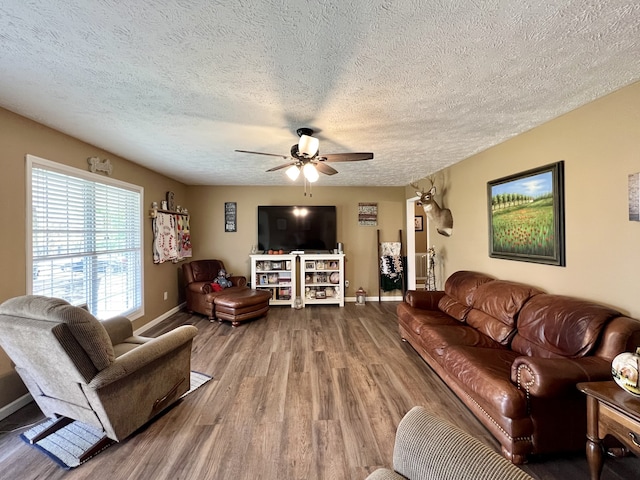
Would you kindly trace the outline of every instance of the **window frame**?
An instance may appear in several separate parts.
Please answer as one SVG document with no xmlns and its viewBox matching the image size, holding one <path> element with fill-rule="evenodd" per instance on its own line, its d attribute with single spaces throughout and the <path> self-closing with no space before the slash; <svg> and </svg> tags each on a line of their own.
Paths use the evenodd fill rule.
<svg viewBox="0 0 640 480">
<path fill-rule="evenodd" d="M 132 321 L 143 316 L 145 312 L 144 251 L 144 223 L 143 215 L 144 187 L 94 173 L 32 155 L 27 153 L 26 158 L 26 290 L 27 294 L 33 294 L 33 275 L 29 273 L 34 270 L 33 247 L 33 205 L 32 201 L 33 195 L 33 168 L 39 168 L 88 181 L 102 184 L 132 191 L 139 195 L 139 210 L 140 214 L 139 223 L 140 233 L 139 260 L 138 268 L 140 276 L 140 304 L 138 308 L 120 313 Z"/>
</svg>

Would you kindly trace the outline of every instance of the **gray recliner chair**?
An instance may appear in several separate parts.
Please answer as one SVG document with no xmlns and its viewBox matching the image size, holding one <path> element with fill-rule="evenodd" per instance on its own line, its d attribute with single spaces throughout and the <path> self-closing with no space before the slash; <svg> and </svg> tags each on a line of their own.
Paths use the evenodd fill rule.
<svg viewBox="0 0 640 480">
<path fill-rule="evenodd" d="M 393 455 L 393 470 L 383 468 L 377 469 L 365 480 L 530 480 L 534 479 L 498 453 L 464 431 L 428 412 L 422 407 L 413 407 L 401 420 L 397 430 Z"/>
<path fill-rule="evenodd" d="M 6 301 L 0 307 L 0 345 L 15 364 L 15 368 L 40 408 L 47 417 L 60 419 L 61 426 L 73 419 L 102 429 L 108 438 L 117 441 L 124 439 L 182 396 L 190 388 L 190 365 L 192 341 L 197 332 L 194 326 L 181 326 L 157 338 L 134 337 L 131 323 L 126 317 L 118 317 L 105 321 L 99 321 L 87 311 L 60 299 L 40 296 L 21 296 Z"/>
</svg>

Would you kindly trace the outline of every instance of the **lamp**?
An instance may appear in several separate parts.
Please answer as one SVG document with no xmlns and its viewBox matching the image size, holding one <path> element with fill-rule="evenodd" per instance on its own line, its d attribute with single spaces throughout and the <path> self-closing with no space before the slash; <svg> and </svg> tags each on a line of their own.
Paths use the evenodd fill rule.
<svg viewBox="0 0 640 480">
<path fill-rule="evenodd" d="M 317 154 L 319 146 L 319 141 L 317 138 L 307 135 L 300 135 L 300 140 L 298 144 L 298 152 L 307 158 L 313 158 Z"/>
<path fill-rule="evenodd" d="M 300 173 L 300 169 L 298 165 L 293 165 L 287 169 L 286 172 L 287 176 L 293 181 L 295 181 L 298 177 Z"/>
<path fill-rule="evenodd" d="M 355 292 L 356 298 L 356 305 L 359 306 L 364 306 L 366 303 L 366 291 L 361 287 Z"/>
<path fill-rule="evenodd" d="M 303 172 L 305 179 L 311 183 L 315 182 L 319 179 L 319 175 L 315 167 L 312 163 L 306 163 L 303 168 Z"/>
</svg>

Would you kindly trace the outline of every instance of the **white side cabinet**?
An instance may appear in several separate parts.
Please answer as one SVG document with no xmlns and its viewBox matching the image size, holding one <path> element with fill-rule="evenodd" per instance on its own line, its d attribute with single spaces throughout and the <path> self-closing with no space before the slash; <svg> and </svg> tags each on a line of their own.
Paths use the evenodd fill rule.
<svg viewBox="0 0 640 480">
<path fill-rule="evenodd" d="M 296 283 L 297 279 L 296 262 L 296 255 L 273 255 L 261 254 L 259 255 L 250 255 L 251 261 L 251 285 L 253 289 L 264 289 L 270 291 L 271 295 L 270 305 L 289 305 L 293 308 L 296 295 Z"/>
<path fill-rule="evenodd" d="M 344 254 L 300 254 L 300 288 L 303 305 L 324 304 L 334 304 L 344 307 Z"/>
</svg>

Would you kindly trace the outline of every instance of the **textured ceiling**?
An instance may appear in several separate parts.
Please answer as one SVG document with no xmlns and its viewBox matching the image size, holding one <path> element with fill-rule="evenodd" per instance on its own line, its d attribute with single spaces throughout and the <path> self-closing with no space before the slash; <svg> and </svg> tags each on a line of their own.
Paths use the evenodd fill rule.
<svg viewBox="0 0 640 480">
<path fill-rule="evenodd" d="M 493 0 L 1 0 L 0 5 L 0 106 L 189 184 L 234 185 L 277 185 L 290 183 L 282 171 L 265 174 L 265 170 L 284 162 L 281 158 L 235 153 L 234 149 L 256 150 L 285 155 L 297 140 L 296 127 L 307 126 L 317 129 L 322 153 L 374 151 L 374 161 L 331 164 L 341 173 L 331 177 L 321 176 L 318 185 L 402 186 L 640 79 L 640 1 L 611 0 Z"/>
</svg>

